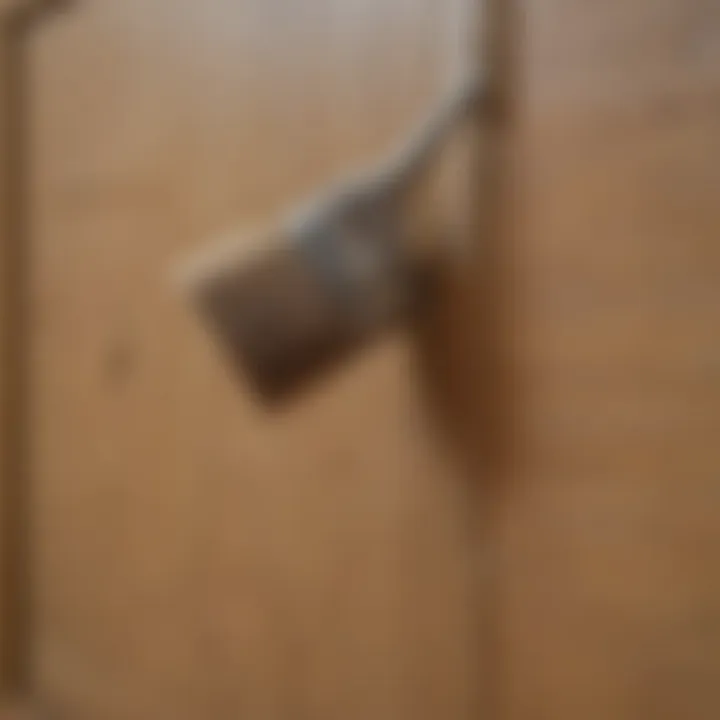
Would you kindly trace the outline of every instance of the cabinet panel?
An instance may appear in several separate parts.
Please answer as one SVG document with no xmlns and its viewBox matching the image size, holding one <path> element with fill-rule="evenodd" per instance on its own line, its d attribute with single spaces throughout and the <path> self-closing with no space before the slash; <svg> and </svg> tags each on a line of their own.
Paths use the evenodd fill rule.
<svg viewBox="0 0 720 720">
<path fill-rule="evenodd" d="M 336 175 L 378 156 L 413 125 L 458 71 L 461 3 L 305 1 L 121 2 L 102 0 L 78 5 L 34 36 L 32 57 L 34 474 L 37 522 L 37 673 L 40 704 L 74 718 L 468 717 L 473 705 L 476 641 L 469 586 L 465 480 L 435 432 L 419 392 L 414 344 L 401 332 L 378 344 L 301 402 L 277 416 L 257 406 L 169 279 L 171 266 L 184 254 L 237 224 L 260 221 Z"/>
</svg>

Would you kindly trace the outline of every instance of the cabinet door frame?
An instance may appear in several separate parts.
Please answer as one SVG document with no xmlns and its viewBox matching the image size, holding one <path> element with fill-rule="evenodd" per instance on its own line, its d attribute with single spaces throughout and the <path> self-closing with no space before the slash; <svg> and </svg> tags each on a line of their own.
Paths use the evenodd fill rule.
<svg viewBox="0 0 720 720">
<path fill-rule="evenodd" d="M 27 187 L 23 174 L 25 169 L 24 106 L 25 34 L 36 8 L 35 3 L 22 0 L 4 0 L 0 4 L 0 516 L 0 692 L 13 698 L 28 693 L 29 603 L 27 497 L 28 487 L 27 439 L 28 435 L 27 408 L 27 288 L 26 215 L 24 203 Z"/>
</svg>

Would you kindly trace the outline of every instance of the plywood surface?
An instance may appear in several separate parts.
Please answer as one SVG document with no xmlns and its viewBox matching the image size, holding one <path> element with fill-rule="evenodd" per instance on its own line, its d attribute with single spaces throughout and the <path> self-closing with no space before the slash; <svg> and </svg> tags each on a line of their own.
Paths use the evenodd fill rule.
<svg viewBox="0 0 720 720">
<path fill-rule="evenodd" d="M 6 251 L 6 239 L 7 206 L 6 195 L 7 179 L 3 172 L 0 176 L 0 210 L 0 223 L 4 229 L 0 237 L 0 276 L 5 277 L 7 264 Z M 8 327 L 7 310 L 8 300 L 5 292 L 0 297 L 0 359 L 0 377 L 5 378 L 7 371 L 7 345 Z M 3 469 L 0 473 L 0 491 L 6 499 L 7 477 L 7 413 L 0 413 L 0 457 Z M 5 93 L 7 77 L 6 39 L 4 33 L 0 35 L 0 86 L 0 92 Z M 0 130 L 0 155 L 4 166 L 7 153 L 6 128 L 6 120 L 3 112 Z M 2 528 L 6 527 L 5 520 L 0 528 L 0 554 L 3 569 L 7 567 L 7 534 Z M 0 648 L 5 648 L 7 644 L 6 633 L 6 620 L 0 623 Z M 0 402 L 0 407 L 6 407 L 7 399 L 6 383 L 3 381 Z M 0 604 L 0 615 L 6 619 L 7 599 L 3 594 Z M 2 678 L 5 685 L 7 662 L 3 660 Z M 8 502 L 5 498 L 0 506 L 0 513 L 4 514 Z"/>
<path fill-rule="evenodd" d="M 19 93 L 20 57 L 19 29 L 10 5 L 0 8 L 0 693 L 18 683 L 26 644 L 23 634 L 25 597 L 23 558 L 26 538 L 24 523 L 20 520 L 17 509 L 24 501 L 24 459 L 26 455 L 24 401 L 28 384 L 26 371 L 27 367 L 23 329 L 26 325 L 23 247 L 19 237 L 23 231 L 21 219 L 22 192 L 17 192 L 21 183 L 21 160 L 17 145 L 18 129 L 22 123 L 22 102 Z"/>
<path fill-rule="evenodd" d="M 173 262 L 236 223 L 261 221 L 326 180 L 382 153 L 419 118 L 454 72 L 458 7 L 453 4 L 389 2 L 120 2 L 105 0 L 77 6 L 35 35 L 32 55 L 34 460 L 37 525 L 37 681 L 41 708 L 74 718 L 468 718 L 475 702 L 476 642 L 470 596 L 464 477 L 437 437 L 417 390 L 415 352 L 401 333 L 379 345 L 294 409 L 277 418 L 259 409 L 169 280 Z"/>
<path fill-rule="evenodd" d="M 535 0 L 526 3 L 515 199 L 506 205 L 502 284 L 516 311 L 493 336 L 471 278 L 440 310 L 422 358 L 402 333 L 373 350 L 282 419 L 259 412 L 198 323 L 161 279 L 172 259 L 240 219 L 263 219 L 291 198 L 388 146 L 442 86 L 453 63 L 453 5 L 426 2 L 182 3 L 100 1 L 77 8 L 35 37 L 32 50 L 34 475 L 38 533 L 37 674 L 41 699 L 49 709 L 76 718 L 482 717 L 575 719 L 715 717 L 720 713 L 720 587 L 715 567 L 720 544 L 717 497 L 719 408 L 720 246 L 720 18 L 714 2 Z M 436 428 L 417 379 L 429 358 L 438 363 L 450 404 L 463 409 L 465 441 L 487 449 L 497 407 L 511 401 L 515 407 L 514 477 L 486 495 L 494 504 L 479 535 L 468 536 L 468 479 Z M 472 584 L 487 571 L 487 548 L 501 548 L 492 577 L 494 645 L 479 647 Z M 510 339 L 514 355 L 499 353 L 517 374 L 514 397 L 493 391 L 490 337 Z M 478 655 L 493 656 L 493 705 L 478 704 L 477 687 L 484 679 Z"/>
<path fill-rule="evenodd" d="M 720 581 L 716 567 L 720 547 L 718 481 L 720 474 L 720 204 L 720 18 L 717 3 L 654 1 L 590 3 L 556 0 L 528 3 L 527 116 L 527 204 L 518 270 L 522 277 L 524 315 L 520 335 L 527 390 L 525 418 L 529 441 L 523 468 L 506 497 L 504 582 L 505 718 L 711 718 L 720 714 Z"/>
</svg>

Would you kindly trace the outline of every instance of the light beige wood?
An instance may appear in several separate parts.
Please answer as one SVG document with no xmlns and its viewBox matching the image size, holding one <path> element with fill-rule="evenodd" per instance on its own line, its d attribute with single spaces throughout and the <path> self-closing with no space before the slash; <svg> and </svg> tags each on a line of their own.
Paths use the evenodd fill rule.
<svg viewBox="0 0 720 720">
<path fill-rule="evenodd" d="M 242 218 L 263 220 L 300 193 L 386 148 L 430 101 L 447 76 L 449 5 L 428 2 L 183 3 L 101 0 L 75 9 L 36 37 L 33 48 L 34 470 L 38 514 L 39 632 L 36 650 L 39 698 L 51 710 L 77 718 L 209 717 L 615 718 L 716 717 L 720 711 L 720 588 L 717 575 L 720 376 L 718 372 L 720 180 L 720 18 L 715 3 L 687 0 L 534 1 L 522 4 L 527 46 L 519 62 L 520 89 L 511 141 L 492 142 L 491 168 L 506 167 L 498 194 L 476 204 L 489 213 L 487 242 L 451 273 L 446 294 L 413 340 L 399 335 L 373 349 L 283 417 L 262 414 L 223 362 L 201 326 L 160 281 L 171 260 Z M 488 592 L 473 606 L 475 582 Z"/>
<path fill-rule="evenodd" d="M 524 368 L 526 450 L 516 479 L 504 496 L 502 585 L 503 717 L 605 720 L 717 717 L 720 713 L 720 583 L 716 565 L 720 547 L 718 480 L 720 476 L 720 244 L 720 8 L 716 3 L 643 0 L 588 3 L 553 0 L 527 4 L 526 110 L 523 117 L 528 177 L 517 264 L 519 357 Z"/>
<path fill-rule="evenodd" d="M 465 474 L 437 434 L 420 392 L 415 347 L 401 332 L 380 343 L 285 414 L 273 417 L 257 406 L 168 278 L 171 266 L 188 251 L 240 221 L 261 221 L 337 174 L 381 156 L 426 112 L 456 71 L 455 3 L 349 2 L 334 0 L 178 3 L 166 0 L 102 1 L 79 5 L 35 36 L 32 74 L 34 455 L 38 579 L 37 692 L 42 708 L 75 718 L 461 718 L 474 716 L 478 650 L 470 584 Z"/>
</svg>

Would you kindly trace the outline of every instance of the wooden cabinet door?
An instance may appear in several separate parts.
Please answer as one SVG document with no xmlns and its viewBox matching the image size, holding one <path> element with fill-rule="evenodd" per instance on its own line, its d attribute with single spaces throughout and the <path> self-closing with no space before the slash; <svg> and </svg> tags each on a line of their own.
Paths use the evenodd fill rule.
<svg viewBox="0 0 720 720">
<path fill-rule="evenodd" d="M 720 95 L 720 4 L 698 0 L 611 0 L 599 3 L 570 0 L 531 0 L 525 4 L 527 33 L 524 69 L 524 202 L 516 257 L 518 304 L 517 339 L 523 374 L 524 458 L 503 502 L 502 624 L 504 717 L 603 720 L 718 717 L 720 713 L 720 485 Z"/>
<path fill-rule="evenodd" d="M 34 29 L 27 46 L 30 156 L 32 343 L 31 434 L 36 598 L 33 657 L 37 704 L 50 717 L 93 718 L 461 718 L 472 714 L 477 647 L 470 598 L 463 476 L 434 432 L 419 393 L 414 349 L 401 332 L 367 352 L 328 383 L 282 414 L 267 413 L 249 396 L 169 277 L 175 262 L 231 227 L 265 220 L 285 205 L 356 165 L 378 157 L 407 132 L 454 78 L 461 62 L 464 3 L 324 0 L 181 1 L 173 0 L 94 0 L 76 4 Z"/>
<path fill-rule="evenodd" d="M 492 718 L 575 720 L 710 718 L 720 716 L 720 505 L 718 501 L 720 405 L 720 5 L 702 0 L 530 0 L 522 3 L 516 119 L 504 193 L 477 195 L 501 204 L 476 260 L 470 261 L 421 331 L 397 331 L 281 415 L 258 408 L 166 277 L 176 259 L 235 224 L 262 221 L 315 186 L 384 151 L 407 130 L 460 68 L 468 5 L 426 0 L 205 0 L 92 0 L 35 27 L 26 41 L 27 169 L 28 350 L 28 440 L 34 594 L 31 660 L 38 707 L 53 718 Z"/>
</svg>

